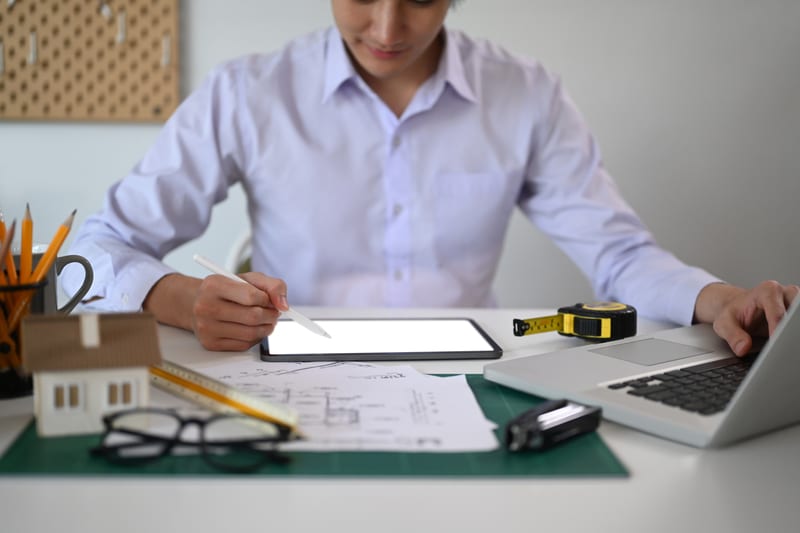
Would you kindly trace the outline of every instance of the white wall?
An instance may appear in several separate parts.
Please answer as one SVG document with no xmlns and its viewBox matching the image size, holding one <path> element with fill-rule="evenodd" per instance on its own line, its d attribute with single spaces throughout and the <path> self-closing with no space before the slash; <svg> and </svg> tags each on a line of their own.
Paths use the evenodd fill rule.
<svg viewBox="0 0 800 533">
<path fill-rule="evenodd" d="M 607 165 L 625 195 L 664 245 L 688 262 L 700 265 L 735 283 L 748 286 L 768 277 L 787 282 L 800 282 L 800 237 L 797 228 L 800 182 L 800 3 L 796 0 L 603 0 L 468 0 L 450 15 L 449 24 L 498 41 L 517 53 L 539 57 L 551 70 L 559 73 L 599 139 Z M 79 222 L 100 205 L 105 188 L 125 174 L 155 137 L 157 125 L 0 122 L 0 205 L 7 219 L 20 218 L 29 200 L 36 222 L 36 240 L 47 241 L 68 212 L 77 207 Z M 238 54 L 275 49 L 292 37 L 331 23 L 328 0 L 183 0 L 183 42 L 184 92 L 198 85 L 207 71 L 220 62 Z M 588 285 L 567 259 L 519 216 L 514 219 L 497 283 L 499 299 L 504 306 L 559 305 L 592 298 Z M 189 259 L 195 250 L 223 260 L 231 243 L 229 228 L 246 226 L 242 191 L 235 189 L 228 201 L 216 209 L 209 234 L 170 255 L 166 261 L 189 273 L 204 275 Z"/>
</svg>

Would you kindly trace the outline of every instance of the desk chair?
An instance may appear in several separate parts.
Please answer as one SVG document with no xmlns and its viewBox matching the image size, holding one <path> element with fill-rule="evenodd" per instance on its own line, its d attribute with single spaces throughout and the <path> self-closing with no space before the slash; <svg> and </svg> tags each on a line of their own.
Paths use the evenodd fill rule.
<svg viewBox="0 0 800 533">
<path fill-rule="evenodd" d="M 252 270 L 251 265 L 251 255 L 252 251 L 251 244 L 251 235 L 249 231 L 243 234 L 236 240 L 231 248 L 225 261 L 225 266 L 228 271 L 238 273 L 248 272 Z"/>
</svg>

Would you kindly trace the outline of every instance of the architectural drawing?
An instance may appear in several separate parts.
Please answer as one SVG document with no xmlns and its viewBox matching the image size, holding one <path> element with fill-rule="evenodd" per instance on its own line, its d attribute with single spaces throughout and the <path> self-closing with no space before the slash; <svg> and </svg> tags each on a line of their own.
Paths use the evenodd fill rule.
<svg viewBox="0 0 800 533">
<path fill-rule="evenodd" d="M 248 361 L 217 365 L 203 368 L 204 373 L 268 401 L 290 407 L 299 413 L 299 426 L 310 438 L 306 441 L 289 444 L 286 449 L 309 450 L 370 450 L 453 451 L 465 449 L 492 449 L 497 446 L 492 423 L 485 419 L 463 375 L 443 378 L 421 374 L 409 366 L 380 366 L 355 362 L 297 363 L 268 363 Z"/>
</svg>

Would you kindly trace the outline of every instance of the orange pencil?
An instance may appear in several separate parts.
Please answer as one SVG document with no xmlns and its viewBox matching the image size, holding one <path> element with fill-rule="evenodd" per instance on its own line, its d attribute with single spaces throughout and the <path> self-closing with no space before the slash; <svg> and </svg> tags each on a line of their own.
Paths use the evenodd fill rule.
<svg viewBox="0 0 800 533">
<path fill-rule="evenodd" d="M 19 283 L 27 283 L 32 273 L 32 259 L 33 223 L 30 211 L 29 204 L 26 204 L 26 208 L 25 215 L 22 221 L 21 228 L 21 244 L 19 270 Z"/>
<path fill-rule="evenodd" d="M 7 257 L 11 258 L 13 268 L 13 258 L 10 253 L 12 243 L 14 236 L 16 224 L 16 220 L 13 220 L 9 230 L 7 232 L 4 223 L 0 222 L 3 225 L 0 228 L 0 262 L 5 262 L 5 258 Z M 0 265 L 0 285 L 11 285 L 3 272 L 2 265 Z"/>
<path fill-rule="evenodd" d="M 0 293 L 0 303 L 5 304 L 0 306 L 0 343 L 8 344 L 11 353 L 0 354 L 0 369 L 4 369 L 16 362 L 16 359 L 12 355 L 15 350 L 14 342 L 10 337 L 9 329 L 6 322 L 5 310 L 10 313 L 11 307 L 15 300 L 11 297 L 11 293 Z M 0 243 L 0 260 L 6 256 L 10 250 L 15 231 L 16 221 L 13 221 L 6 237 L 4 224 L 2 229 L 4 234 Z M 8 282 L 1 266 L 0 267 L 0 285 L 9 286 Z"/>
<path fill-rule="evenodd" d="M 70 230 L 77 210 L 74 210 L 57 230 L 46 251 L 39 261 L 28 282 L 33 284 L 41 282 L 44 279 L 55 260 L 59 250 Z M 16 302 L 10 315 L 8 322 L 9 331 L 14 331 L 18 325 L 35 291 L 30 289 Z"/>
<path fill-rule="evenodd" d="M 6 270 L 6 274 L 10 283 L 15 285 L 18 281 L 17 272 L 13 260 L 13 256 L 10 252 L 10 245 L 9 248 L 9 252 L 0 257 L 0 261 L 5 261 Z M 5 241 L 6 235 L 7 235 L 6 228 L 3 217 L 2 211 L 0 209 L 0 241 Z M 9 242 L 14 239 L 12 234 L 9 238 Z"/>
<path fill-rule="evenodd" d="M 76 213 L 76 209 L 72 212 L 57 230 L 47 249 L 38 262 L 36 267 L 29 279 L 30 283 L 37 283 L 43 280 L 49 270 L 54 262 L 59 251 L 71 228 Z"/>
</svg>

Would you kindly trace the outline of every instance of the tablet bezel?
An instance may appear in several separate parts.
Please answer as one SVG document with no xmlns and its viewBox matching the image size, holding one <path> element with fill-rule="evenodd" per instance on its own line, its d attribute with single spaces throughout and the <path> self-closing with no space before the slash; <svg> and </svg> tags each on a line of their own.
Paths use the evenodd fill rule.
<svg viewBox="0 0 800 533">
<path fill-rule="evenodd" d="M 274 355 L 269 353 L 269 337 L 265 337 L 259 345 L 260 360 L 268 362 L 302 362 L 325 361 L 382 361 L 405 360 L 458 360 L 481 359 L 496 359 L 502 356 L 503 350 L 499 345 L 474 319 L 466 317 L 441 317 L 387 318 L 365 317 L 353 318 L 337 318 L 323 319 L 327 321 L 421 321 L 427 322 L 444 321 L 463 321 L 471 325 L 480 336 L 492 347 L 488 350 L 466 351 L 452 351 L 386 352 L 319 354 L 282 354 Z"/>
</svg>

